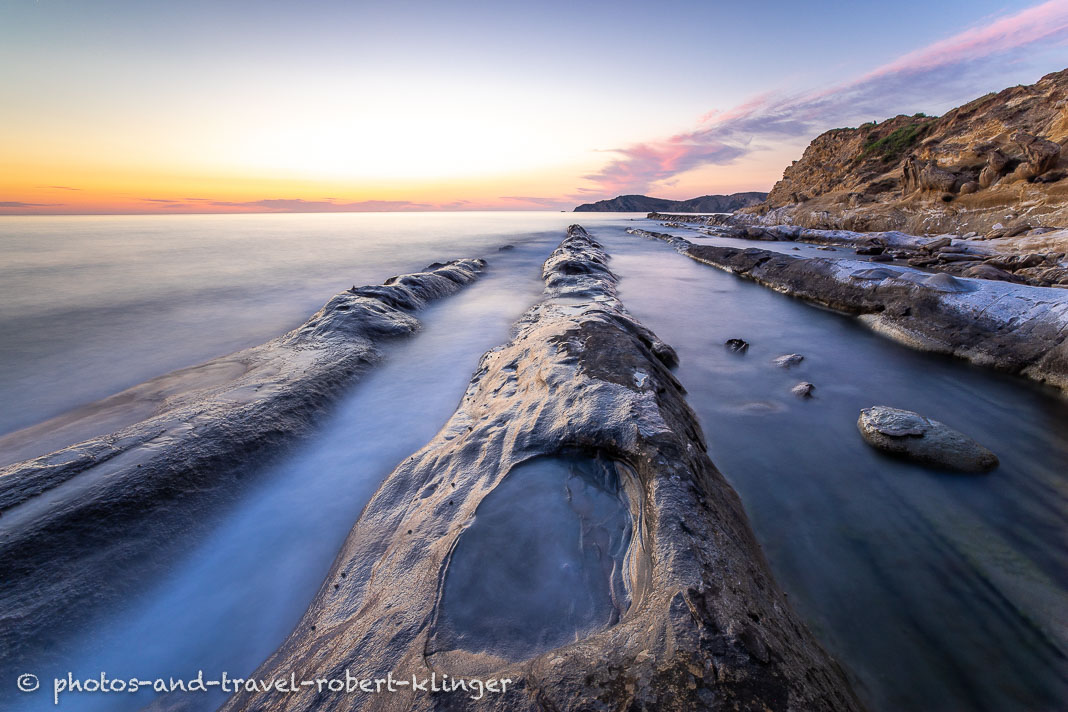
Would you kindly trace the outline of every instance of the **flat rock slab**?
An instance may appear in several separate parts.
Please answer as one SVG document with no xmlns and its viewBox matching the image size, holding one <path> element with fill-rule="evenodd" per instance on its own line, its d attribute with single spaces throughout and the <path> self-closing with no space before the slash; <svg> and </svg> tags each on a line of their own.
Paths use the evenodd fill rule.
<svg viewBox="0 0 1068 712">
<path fill-rule="evenodd" d="M 998 466 L 999 460 L 995 454 L 964 434 L 940 422 L 932 420 L 914 412 L 882 406 L 875 406 L 861 410 L 857 425 L 865 440 L 874 447 L 885 452 L 922 463 L 963 472 L 987 472 Z"/>
</svg>

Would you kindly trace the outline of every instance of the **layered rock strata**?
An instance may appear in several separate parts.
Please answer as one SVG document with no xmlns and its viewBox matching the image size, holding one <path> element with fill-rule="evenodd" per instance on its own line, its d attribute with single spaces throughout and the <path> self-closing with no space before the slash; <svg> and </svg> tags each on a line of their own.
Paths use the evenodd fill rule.
<svg viewBox="0 0 1068 712">
<path fill-rule="evenodd" d="M 413 689 L 408 682 L 388 695 L 305 689 L 296 692 L 240 693 L 224 710 L 386 709 L 391 710 L 469 709 L 852 710 L 860 708 L 840 668 L 828 657 L 792 611 L 771 576 L 736 495 L 708 458 L 698 423 L 669 367 L 676 362 L 673 350 L 635 320 L 619 302 L 605 252 L 581 227 L 574 226 L 543 266 L 547 297 L 518 320 L 513 341 L 484 356 L 457 411 L 433 440 L 391 473 L 362 513 L 311 607 L 285 643 L 254 675 L 259 678 L 349 676 L 357 679 L 446 680 L 512 680 L 506 690 L 476 695 L 476 689 L 437 692 Z M 525 498 L 501 499 L 512 481 L 564 457 L 586 463 L 578 468 L 598 473 L 598 488 L 617 497 L 630 524 L 600 538 L 601 522 L 573 489 L 559 493 L 584 515 L 576 545 L 596 551 L 583 573 L 612 593 L 602 616 L 575 628 L 566 639 L 544 635 L 543 625 L 530 625 L 519 603 L 566 574 L 499 580 L 473 570 L 471 552 L 495 526 L 498 556 L 479 559 L 485 569 L 525 561 L 534 570 L 543 553 L 506 529 L 530 531 Z M 471 610 L 497 617 L 501 592 L 472 582 L 494 579 L 515 602 L 511 624 L 487 629 L 470 623 Z M 574 590 L 574 606 L 559 609 L 561 621 L 591 595 L 589 587 Z M 556 527 L 544 523 L 545 539 L 560 535 Z"/>
<path fill-rule="evenodd" d="M 678 236 L 632 228 L 629 233 L 666 242 L 688 257 L 757 282 L 783 293 L 858 316 L 876 331 L 914 348 L 957 356 L 981 365 L 1018 374 L 1068 391 L 1068 295 L 1063 290 L 927 273 L 913 268 L 848 259 L 801 258 L 756 248 L 744 249 L 694 244 Z"/>
<path fill-rule="evenodd" d="M 188 536 L 209 506 L 233 496 L 250 467 L 307 431 L 334 399 L 382 357 L 381 346 L 390 339 L 409 335 L 420 327 L 413 313 L 430 301 L 450 295 L 476 279 L 485 264 L 482 260 L 460 260 L 428 267 L 426 271 L 394 277 L 382 285 L 355 288 L 337 295 L 300 327 L 265 344 L 148 382 L 116 397 L 143 418 L 118 430 L 0 470 L 0 647 L 10 663 L 28 638 L 39 639 L 60 620 L 67 627 L 97 603 L 119 593 L 128 577 L 117 573 L 151 566 L 156 554 L 180 533 Z"/>
</svg>

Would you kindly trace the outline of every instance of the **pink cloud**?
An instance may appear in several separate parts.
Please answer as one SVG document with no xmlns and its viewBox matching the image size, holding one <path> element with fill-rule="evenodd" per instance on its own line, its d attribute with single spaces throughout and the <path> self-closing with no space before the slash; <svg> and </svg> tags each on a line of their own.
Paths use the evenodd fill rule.
<svg viewBox="0 0 1068 712">
<path fill-rule="evenodd" d="M 583 176 L 597 187 L 579 189 L 603 194 L 640 193 L 691 169 L 706 165 L 728 165 L 765 146 L 762 141 L 809 139 L 820 132 L 849 121 L 879 119 L 901 112 L 911 102 L 929 103 L 964 102 L 989 89 L 991 71 L 1020 58 L 1042 45 L 1056 46 L 1068 40 L 1068 0 L 1052 0 L 1008 16 L 991 20 L 906 55 L 850 81 L 824 89 L 792 95 L 764 93 L 726 111 L 712 110 L 701 117 L 696 128 L 662 139 L 646 141 L 612 151 L 618 156 L 594 174 Z"/>
</svg>

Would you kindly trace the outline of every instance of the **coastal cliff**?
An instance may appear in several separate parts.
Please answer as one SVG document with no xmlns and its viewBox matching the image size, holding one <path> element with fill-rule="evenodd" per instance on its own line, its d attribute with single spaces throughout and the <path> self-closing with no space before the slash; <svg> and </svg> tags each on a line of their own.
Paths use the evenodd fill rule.
<svg viewBox="0 0 1068 712">
<path fill-rule="evenodd" d="M 574 212 L 643 212 L 658 211 L 688 213 L 719 213 L 732 212 L 742 208 L 758 204 L 768 197 L 768 193 L 754 192 L 744 192 L 727 195 L 708 195 L 686 200 L 673 200 L 649 197 L 642 195 L 626 195 L 582 205 L 575 208 Z"/>
<path fill-rule="evenodd" d="M 342 690 L 305 688 L 238 693 L 223 710 L 404 709 L 561 710 L 565 709 L 752 710 L 848 711 L 861 709 L 842 671 L 812 637 L 774 581 L 735 492 L 711 462 L 698 423 L 669 367 L 677 362 L 674 351 L 633 318 L 620 302 L 606 252 L 582 227 L 574 226 L 543 266 L 547 297 L 519 319 L 512 342 L 485 354 L 457 411 L 433 440 L 391 472 L 363 512 L 308 611 L 281 648 L 254 675 L 261 679 L 312 679 L 326 672 L 368 681 L 390 675 L 406 682 L 386 694 L 347 694 Z M 538 500 L 537 515 L 523 516 L 530 490 L 517 491 L 532 468 L 537 468 L 536 484 L 570 469 L 555 493 Z M 578 565 L 552 563 L 552 575 L 540 575 L 543 549 L 562 537 L 585 557 Z M 445 680 L 506 679 L 512 686 L 487 693 L 479 687 L 440 692 Z M 535 621 L 530 618 L 544 596 L 556 601 L 569 580 L 574 588 L 563 606 L 548 606 Z M 573 526 L 545 522 L 554 506 L 573 511 Z M 407 682 L 437 679 L 437 693 Z"/>
<path fill-rule="evenodd" d="M 1068 225 L 1068 69 L 1047 75 L 1033 85 L 1012 87 L 977 99 L 937 117 L 898 116 L 882 122 L 828 131 L 813 140 L 800 159 L 787 168 L 764 202 L 741 210 L 736 217 L 740 224 L 792 224 L 804 227 L 864 231 L 900 230 L 915 233 L 977 233 L 984 238 L 1009 238 Z"/>
</svg>

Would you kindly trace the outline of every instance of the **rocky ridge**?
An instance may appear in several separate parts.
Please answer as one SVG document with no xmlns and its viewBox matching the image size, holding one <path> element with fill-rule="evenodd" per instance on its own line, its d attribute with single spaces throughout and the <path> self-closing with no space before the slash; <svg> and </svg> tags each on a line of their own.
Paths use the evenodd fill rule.
<svg viewBox="0 0 1068 712">
<path fill-rule="evenodd" d="M 640 195 L 626 195 L 581 205 L 575 208 L 574 212 L 638 212 L 661 211 L 688 213 L 715 213 L 732 212 L 738 209 L 758 204 L 766 199 L 768 194 L 759 192 L 744 192 L 727 195 L 708 195 L 686 200 L 675 200 L 656 198 Z"/>
<path fill-rule="evenodd" d="M 857 316 L 878 332 L 914 348 L 951 355 L 1068 390 L 1068 293 L 1061 290 L 924 272 L 914 268 L 847 259 L 802 258 L 755 248 L 745 249 L 696 244 L 677 236 L 633 228 L 628 233 L 663 241 L 690 258 L 733 273 L 789 295 Z"/>
<path fill-rule="evenodd" d="M 472 259 L 432 264 L 425 271 L 391 278 L 381 285 L 355 288 L 337 295 L 303 325 L 268 343 L 142 384 L 118 400 L 143 418 L 120 429 L 0 470 L 0 646 L 13 664 L 23 643 L 33 636 L 39 645 L 57 620 L 68 626 L 91 606 L 119 592 L 126 578 L 115 572 L 147 567 L 178 530 L 188 534 L 209 507 L 234 495 L 249 464 L 262 459 L 308 431 L 338 395 L 381 358 L 384 341 L 413 334 L 420 326 L 413 313 L 430 301 L 449 296 L 476 279 L 486 263 Z"/>
<path fill-rule="evenodd" d="M 897 263 L 961 276 L 1006 281 L 1035 286 L 1068 288 L 1068 254 L 1048 248 L 1038 252 L 1044 245 L 1068 244 L 1068 231 L 1035 231 L 1029 245 L 1027 240 L 1013 240 L 1009 250 L 1002 240 L 982 241 L 949 235 L 927 236 L 910 235 L 899 231 L 857 232 L 848 230 L 807 228 L 796 225 L 746 225 L 732 224 L 730 216 L 684 216 L 650 212 L 649 218 L 663 221 L 665 227 L 692 229 L 707 236 L 762 241 L 782 241 L 850 247 L 873 262 Z"/>
<path fill-rule="evenodd" d="M 677 361 L 672 349 L 634 319 L 618 300 L 606 253 L 580 226 L 575 226 L 543 266 L 547 297 L 518 320 L 512 342 L 485 354 L 457 411 L 433 440 L 390 474 L 362 513 L 309 610 L 280 649 L 255 673 L 255 677 L 321 677 L 325 671 L 362 678 L 383 677 L 388 669 L 398 677 L 510 679 L 513 684 L 504 694 L 436 693 L 405 686 L 393 694 L 351 695 L 328 691 L 240 693 L 223 710 L 393 709 L 398 710 L 464 709 L 855 710 L 860 708 L 840 668 L 826 655 L 793 612 L 773 580 L 736 495 L 708 458 L 699 425 L 669 367 Z M 491 651 L 484 640 L 450 631 L 447 587 L 459 573 L 456 558 L 480 524 L 486 504 L 526 464 L 562 454 L 602 463 L 632 519 L 617 620 L 585 631 L 562 645 L 525 654 Z"/>
</svg>

